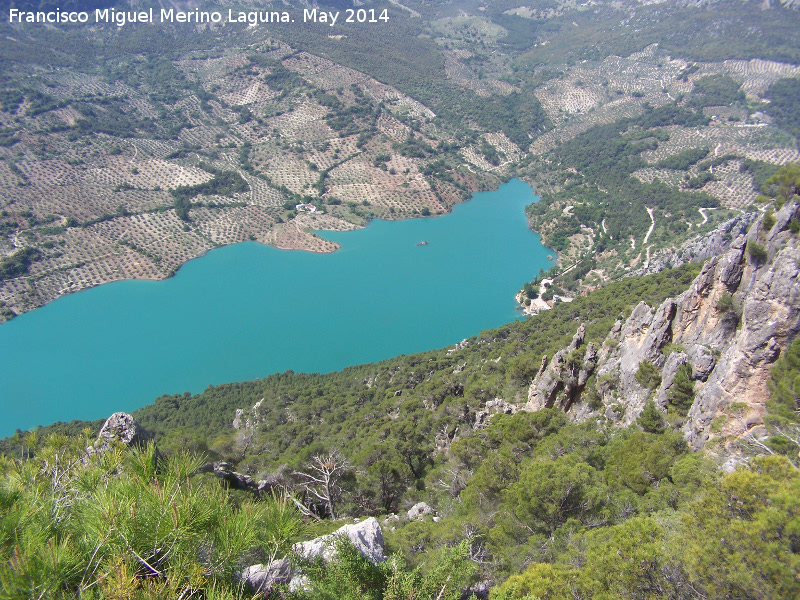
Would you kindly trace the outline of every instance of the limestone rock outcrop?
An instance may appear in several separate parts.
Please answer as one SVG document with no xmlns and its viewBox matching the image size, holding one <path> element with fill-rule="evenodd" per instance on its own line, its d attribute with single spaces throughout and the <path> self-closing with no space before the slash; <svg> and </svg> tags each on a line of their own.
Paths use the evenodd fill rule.
<svg viewBox="0 0 800 600">
<path fill-rule="evenodd" d="M 123 412 L 118 412 L 111 415 L 105 422 L 98 435 L 98 440 L 102 440 L 102 443 L 109 443 L 113 441 L 117 441 L 127 445 L 131 445 L 143 442 L 149 437 L 138 423 L 130 414 Z"/>
<path fill-rule="evenodd" d="M 558 407 L 568 412 L 577 395 L 586 383 L 597 362 L 597 352 L 592 342 L 587 345 L 585 353 L 581 354 L 578 350 L 584 341 L 586 329 L 585 324 L 581 324 L 568 347 L 555 353 L 548 365 L 546 355 L 542 360 L 540 368 L 529 389 L 528 400 L 524 410 L 532 411 L 548 408 Z"/>
<path fill-rule="evenodd" d="M 432 508 L 425 502 L 419 502 L 407 511 L 407 518 L 410 520 L 414 520 L 421 519 L 428 515 L 432 516 L 436 516 L 436 511 Z"/>
<path fill-rule="evenodd" d="M 123 412 L 116 412 L 109 417 L 102 426 L 94 443 L 86 449 L 87 454 L 91 454 L 105 452 L 115 443 L 120 443 L 129 446 L 134 446 L 146 443 L 152 437 L 130 414 Z"/>
<path fill-rule="evenodd" d="M 530 386 L 526 411 L 559 406 L 576 421 L 602 417 L 625 426 L 635 421 L 650 398 L 663 412 L 668 409 L 681 365 L 690 365 L 694 397 L 680 427 L 693 448 L 700 449 L 716 436 L 735 437 L 762 426 L 771 365 L 800 331 L 800 239 L 791 230 L 791 222 L 800 216 L 800 204 L 788 201 L 776 215 L 774 225 L 765 232 L 764 216 L 744 215 L 728 222 L 681 254 L 696 258 L 711 254 L 688 290 L 674 298 L 669 298 L 654 308 L 641 301 L 624 322 L 618 320 L 597 352 L 589 343 L 581 361 L 576 350 L 583 340 L 580 329 L 568 348 L 557 352 L 548 364 L 546 358 Z M 644 360 L 661 376 L 648 388 L 641 385 L 636 375 Z M 595 406 L 588 406 L 578 395 L 594 373 Z"/>
<path fill-rule="evenodd" d="M 488 426 L 493 415 L 498 414 L 515 414 L 520 410 L 517 405 L 500 398 L 496 398 L 486 402 L 482 410 L 475 412 L 475 420 L 473 424 L 473 429 L 481 429 Z"/>
<path fill-rule="evenodd" d="M 247 585 L 255 594 L 266 597 L 275 587 L 289 583 L 292 578 L 293 571 L 291 562 L 286 558 L 282 558 L 271 561 L 268 565 L 258 564 L 252 565 L 244 569 L 240 575 L 241 581 Z"/>
<path fill-rule="evenodd" d="M 335 557 L 335 542 L 337 538 L 342 537 L 349 539 L 364 557 L 374 564 L 387 560 L 384 554 L 384 541 L 380 525 L 373 516 L 358 523 L 345 525 L 331 534 L 325 535 L 306 542 L 295 544 L 293 551 L 302 558 L 312 560 L 321 556 L 326 562 Z"/>
<path fill-rule="evenodd" d="M 733 241 L 746 234 L 751 224 L 758 218 L 758 213 L 743 213 L 721 224 L 711 232 L 688 241 L 678 250 L 664 249 L 653 254 L 647 266 L 630 271 L 627 276 L 638 276 L 656 273 L 667 269 L 674 268 L 690 262 L 700 262 L 725 253 Z"/>
<path fill-rule="evenodd" d="M 295 556 L 302 560 L 313 560 L 320 558 L 326 562 L 332 561 L 336 554 L 335 541 L 342 537 L 349 539 L 360 553 L 372 563 L 377 564 L 386 560 L 384 540 L 380 526 L 374 516 L 358 523 L 345 525 L 332 534 L 319 537 L 312 540 L 295 544 L 292 549 Z M 301 570 L 297 568 L 289 558 L 282 558 L 273 561 L 266 565 L 258 564 L 247 567 L 240 574 L 240 580 L 258 594 L 267 597 L 275 586 L 288 584 L 291 591 L 306 586 L 306 580 Z"/>
<path fill-rule="evenodd" d="M 764 266 L 752 261 L 744 268 L 739 292 L 743 292 L 741 299 L 741 326 L 733 332 L 728 343 L 719 345 L 719 359 L 698 394 L 689 413 L 685 431 L 690 442 L 694 447 L 702 447 L 709 439 L 711 422 L 734 403 L 744 403 L 747 407 L 741 415 L 727 424 L 727 433 L 736 433 L 735 429 L 748 430 L 762 424 L 766 401 L 769 397 L 769 367 L 800 331 L 800 245 L 795 237 L 783 246 L 778 243 L 780 231 L 775 231 L 785 219 L 785 208 L 777 214 L 778 220 L 767 236 L 767 249 L 770 259 Z M 793 212 L 797 215 L 797 205 L 792 203 Z"/>
<path fill-rule="evenodd" d="M 261 422 L 260 413 L 260 407 L 265 400 L 263 398 L 255 403 L 251 409 L 246 413 L 244 409 L 236 409 L 234 419 L 232 423 L 232 427 L 237 430 L 252 430 Z"/>
<path fill-rule="evenodd" d="M 266 494 L 281 486 L 271 478 L 260 480 L 254 480 L 251 476 L 235 471 L 229 463 L 222 461 L 209 463 L 203 466 L 203 471 L 211 472 L 225 483 L 228 487 L 251 492 L 257 495 Z"/>
</svg>

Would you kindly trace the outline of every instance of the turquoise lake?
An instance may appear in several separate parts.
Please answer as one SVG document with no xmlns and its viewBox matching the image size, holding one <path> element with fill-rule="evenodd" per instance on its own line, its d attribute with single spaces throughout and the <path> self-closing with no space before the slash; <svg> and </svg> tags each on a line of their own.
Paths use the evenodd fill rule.
<svg viewBox="0 0 800 600">
<path fill-rule="evenodd" d="M 279 250 L 252 241 L 217 249 L 183 266 L 173 278 L 165 281 L 124 281 L 111 283 L 62 298 L 0 326 L 0 415 L 0 436 L 61 420 L 102 418 L 118 410 L 129 411 L 150 403 L 159 395 L 201 391 L 209 385 L 254 379 L 289 369 L 300 372 L 325 372 L 357 364 L 446 346 L 519 317 L 513 297 L 523 284 L 552 264 L 546 256 L 553 254 L 528 227 L 523 207 L 538 199 L 527 184 L 513 179 L 495 191 L 478 193 L 442 217 L 391 222 L 376 220 L 360 231 L 318 233 L 342 246 L 331 255 Z"/>
</svg>

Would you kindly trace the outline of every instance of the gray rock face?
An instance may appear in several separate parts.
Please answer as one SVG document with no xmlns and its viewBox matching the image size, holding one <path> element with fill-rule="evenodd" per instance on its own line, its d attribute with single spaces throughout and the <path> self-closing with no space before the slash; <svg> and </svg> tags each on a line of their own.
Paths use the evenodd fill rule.
<svg viewBox="0 0 800 600">
<path fill-rule="evenodd" d="M 268 565 L 258 564 L 247 567 L 241 574 L 241 581 L 245 583 L 255 594 L 266 596 L 277 586 L 289 583 L 292 577 L 292 566 L 290 561 L 285 558 L 272 561 Z"/>
<path fill-rule="evenodd" d="M 235 417 L 232 423 L 232 427 L 237 430 L 252 430 L 261 422 L 260 408 L 265 399 L 262 398 L 246 413 L 244 409 L 236 409 L 235 413 Z"/>
<path fill-rule="evenodd" d="M 689 362 L 691 363 L 693 371 L 693 379 L 701 381 L 706 381 L 709 375 L 712 371 L 716 363 L 716 359 L 712 350 L 707 346 L 699 344 L 693 344 L 688 352 L 689 356 Z"/>
<path fill-rule="evenodd" d="M 702 388 L 698 392 L 684 430 L 693 447 L 700 448 L 710 439 L 710 426 L 712 421 L 734 402 L 743 402 L 749 407 L 737 426 L 743 429 L 755 427 L 763 422 L 766 401 L 768 397 L 769 366 L 779 357 L 780 353 L 800 332 L 800 270 L 798 266 L 800 259 L 800 248 L 795 239 L 778 250 L 771 264 L 761 267 L 747 266 L 742 284 L 752 281 L 752 286 L 744 298 L 740 328 L 733 331 L 728 342 L 719 348 L 721 355 Z M 725 433 L 741 433 L 745 432 L 726 431 Z"/>
<path fill-rule="evenodd" d="M 674 299 L 675 309 L 669 328 L 673 342 L 689 349 L 686 359 L 692 366 L 696 397 L 685 422 L 684 431 L 693 448 L 700 449 L 711 438 L 711 422 L 735 402 L 742 402 L 749 406 L 744 421 L 749 428 L 761 424 L 768 393 L 769 366 L 800 330 L 800 283 L 798 279 L 798 262 L 800 255 L 797 238 L 782 232 L 775 233 L 776 224 L 767 236 L 766 248 L 772 259 L 763 265 L 749 259 L 745 251 L 747 238 L 757 239 L 761 219 L 757 219 L 747 236 L 740 236 L 723 255 L 709 259 L 689 290 Z M 658 405 L 666 407 L 666 392 L 683 357 L 674 354 L 673 362 L 664 363 L 661 388 L 657 396 Z M 620 395 L 626 405 L 632 406 L 630 390 L 623 376 Z M 734 307 L 724 312 L 719 309 L 720 301 L 725 294 L 731 294 Z M 781 214 L 781 222 L 787 223 L 791 220 L 788 214 Z M 722 432 L 727 435 L 738 433 L 730 429 Z M 794 206 L 789 214 L 796 214 L 798 206 Z"/>
<path fill-rule="evenodd" d="M 735 291 L 739 285 L 743 271 L 742 257 L 744 252 L 745 244 L 745 240 L 744 236 L 740 236 L 727 252 L 721 256 L 718 267 L 719 281 L 724 284 L 728 291 Z"/>
<path fill-rule="evenodd" d="M 256 491 L 257 485 L 250 476 L 234 471 L 232 466 L 228 463 L 224 462 L 217 462 L 213 464 L 213 471 L 214 475 L 226 482 L 230 488 L 243 490 Z"/>
<path fill-rule="evenodd" d="M 139 424 L 130 414 L 122 412 L 118 412 L 111 415 L 106 421 L 102 427 L 98 435 L 98 440 L 105 442 L 109 442 L 116 441 L 128 445 L 139 443 L 149 438 Z"/>
<path fill-rule="evenodd" d="M 533 411 L 556 406 L 568 411 L 575 398 L 588 379 L 596 363 L 597 353 L 592 343 L 588 345 L 582 359 L 577 359 L 574 354 L 584 342 L 586 329 L 585 324 L 581 324 L 568 347 L 555 353 L 550 363 L 543 357 L 541 366 L 529 388 L 528 401 L 524 409 L 528 411 Z"/>
<path fill-rule="evenodd" d="M 636 374 L 643 360 L 648 361 L 660 369 L 665 365 L 666 359 L 661 350 L 672 339 L 671 324 L 678 307 L 674 299 L 666 299 L 655 311 L 644 302 L 637 305 L 625 323 L 614 327 L 604 343 L 598 358 L 596 372 L 598 380 L 598 391 L 606 408 L 603 413 L 610 420 L 626 425 L 636 420 L 651 396 L 651 391 L 641 386 L 636 380 Z M 584 410 L 583 419 L 589 416 Z"/>
<path fill-rule="evenodd" d="M 384 550 L 384 541 L 379 523 L 373 516 L 358 523 L 345 525 L 332 534 L 316 538 L 310 541 L 296 544 L 293 548 L 294 552 L 302 558 L 312 560 L 321 556 L 326 562 L 335 557 L 335 542 L 338 537 L 345 537 L 349 539 L 364 557 L 374 564 L 385 561 Z"/>
<path fill-rule="evenodd" d="M 552 407 L 554 403 L 557 392 L 563 387 L 563 383 L 561 379 L 561 368 L 563 364 L 563 358 L 564 352 L 563 350 L 556 353 L 548 365 L 546 361 L 546 357 L 543 357 L 540 369 L 530 386 L 528 397 L 528 402 L 525 407 L 525 410 L 534 411 Z"/>
<path fill-rule="evenodd" d="M 292 549 L 295 555 L 301 559 L 310 560 L 321 558 L 327 563 L 336 556 L 335 542 L 337 538 L 342 537 L 349 539 L 364 557 L 374 564 L 385 561 L 384 550 L 384 541 L 380 527 L 376 519 L 372 517 L 358 523 L 345 525 L 332 534 L 322 536 L 306 542 L 295 544 Z M 290 590 L 303 589 L 307 584 L 307 579 L 299 569 L 295 567 L 289 559 L 283 558 L 271 562 L 267 565 L 258 564 L 247 567 L 240 574 L 240 580 L 258 594 L 264 597 L 268 596 L 275 586 L 288 584 Z"/>
<path fill-rule="evenodd" d="M 428 505 L 424 502 L 419 502 L 409 509 L 407 513 L 407 518 L 410 520 L 422 519 L 424 516 L 428 515 L 435 516 L 436 512 Z"/>
<path fill-rule="evenodd" d="M 489 424 L 492 416 L 499 413 L 506 414 L 514 414 L 519 411 L 519 407 L 500 398 L 487 401 L 482 410 L 476 412 L 475 417 L 475 421 L 472 428 L 479 429 L 486 428 Z"/>
<path fill-rule="evenodd" d="M 646 267 L 630 271 L 626 276 L 638 276 L 656 273 L 668 269 L 674 268 L 690 262 L 700 262 L 725 253 L 730 247 L 733 240 L 745 234 L 760 213 L 745 213 L 723 223 L 711 232 L 688 241 L 679 250 L 665 249 L 651 255 L 650 263 Z"/>
<path fill-rule="evenodd" d="M 572 351 L 576 349 L 584 342 L 585 336 L 586 328 L 585 324 L 581 324 L 578 329 L 574 335 L 570 344 L 567 351 Z"/>
<path fill-rule="evenodd" d="M 206 464 L 203 470 L 207 472 L 211 472 L 226 483 L 230 488 L 248 491 L 259 496 L 270 492 L 280 487 L 280 482 L 273 477 L 263 480 L 255 480 L 249 475 L 240 473 L 234 470 L 232 466 L 228 463 L 220 461 Z"/>
<path fill-rule="evenodd" d="M 786 231 L 789 226 L 790 222 L 798 213 L 798 209 L 800 206 L 797 201 L 790 201 L 785 203 L 775 216 L 775 223 L 771 229 L 767 237 L 768 243 L 771 245 Z"/>
<path fill-rule="evenodd" d="M 107 451 L 115 443 L 121 443 L 125 445 L 141 445 L 151 438 L 151 435 L 145 430 L 138 423 L 130 414 L 122 412 L 118 412 L 111 415 L 102 426 L 97 438 L 93 444 L 85 450 L 88 455 Z"/>
<path fill-rule="evenodd" d="M 762 229 L 763 215 L 741 215 L 686 249 L 679 257 L 708 258 L 689 289 L 675 298 L 666 299 L 655 311 L 643 302 L 636 306 L 625 323 L 617 321 L 598 352 L 588 346 L 580 369 L 571 371 L 566 358 L 584 337 L 577 334 L 569 348 L 556 353 L 548 366 L 545 361 L 530 386 L 526 411 L 559 405 L 575 420 L 602 418 L 624 426 L 634 422 L 651 396 L 663 411 L 668 407 L 668 392 L 682 363 L 691 365 L 695 399 L 682 426 L 686 438 L 695 449 L 702 448 L 711 438 L 721 435 L 731 438 L 760 430 L 768 397 L 769 367 L 800 332 L 800 240 L 788 227 L 800 214 L 800 203 L 788 202 L 776 215 L 776 224 L 766 233 Z M 635 374 L 644 359 L 660 370 L 661 382 L 656 391 L 645 389 L 636 381 Z M 584 401 L 574 404 L 570 394 L 585 384 L 593 373 L 596 378 L 595 389 L 603 405 L 589 407 Z M 711 425 L 718 416 L 730 417 L 732 403 L 741 403 L 747 408 L 734 418 L 727 418 L 721 431 L 712 431 Z M 769 259 L 754 260 L 747 252 L 748 239 L 765 247 Z"/>
<path fill-rule="evenodd" d="M 584 356 L 582 365 L 578 373 L 577 382 L 578 388 L 583 388 L 587 382 L 588 379 L 594 370 L 597 364 L 597 360 L 598 356 L 594 344 L 590 342 L 587 346 L 586 352 Z"/>
<path fill-rule="evenodd" d="M 657 309 L 650 327 L 641 346 L 641 353 L 643 357 L 657 364 L 662 362 L 660 351 L 665 344 L 671 341 L 672 335 L 670 327 L 676 311 L 676 304 L 673 299 L 667 298 Z"/>
</svg>

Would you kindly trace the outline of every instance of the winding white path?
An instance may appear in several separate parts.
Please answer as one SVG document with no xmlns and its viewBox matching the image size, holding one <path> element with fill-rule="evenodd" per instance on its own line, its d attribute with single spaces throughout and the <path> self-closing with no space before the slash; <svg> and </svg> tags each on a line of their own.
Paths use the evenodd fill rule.
<svg viewBox="0 0 800 600">
<path fill-rule="evenodd" d="M 716 157 L 718 156 L 718 152 L 722 144 L 721 143 L 721 142 L 716 145 L 714 152 L 714 156 Z M 709 166 L 709 172 L 713 174 L 713 164 Z"/>
<path fill-rule="evenodd" d="M 571 266 L 564 270 L 561 274 L 562 275 L 563 275 L 570 272 L 571 271 L 576 268 L 576 266 L 580 263 L 576 262 Z"/>
<path fill-rule="evenodd" d="M 654 208 L 646 208 L 651 220 L 651 225 L 647 232 L 643 241 L 643 245 L 647 244 L 649 238 L 651 234 L 654 229 L 655 224 L 654 215 Z"/>
<path fill-rule="evenodd" d="M 670 99 L 674 101 L 675 99 L 676 98 L 672 97 L 670 93 L 667 89 L 664 83 L 664 79 L 660 79 L 661 86 L 664 91 Z"/>
</svg>

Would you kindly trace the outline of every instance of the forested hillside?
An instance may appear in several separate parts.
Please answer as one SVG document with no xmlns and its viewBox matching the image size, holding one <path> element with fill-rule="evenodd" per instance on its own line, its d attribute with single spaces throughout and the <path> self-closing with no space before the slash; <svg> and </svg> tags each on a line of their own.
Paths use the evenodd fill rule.
<svg viewBox="0 0 800 600">
<path fill-rule="evenodd" d="M 535 317 L 479 334 L 452 347 L 326 374 L 277 374 L 260 381 L 211 387 L 200 395 L 165 396 L 135 414 L 154 439 L 145 450 L 108 449 L 103 437 L 92 445 L 93 424 L 77 422 L 42 428 L 3 441 L 2 585 L 11 597 L 234 597 L 250 593 L 237 574 L 283 569 L 293 561 L 308 574 L 301 590 L 276 576 L 260 593 L 287 598 L 412 598 L 421 588 L 425 598 L 457 598 L 463 593 L 492 598 L 789 598 L 798 594 L 796 549 L 797 473 L 800 340 L 786 346 L 770 370 L 769 401 L 759 427 L 736 429 L 761 401 L 742 397 L 714 421 L 705 454 L 693 452 L 681 431 L 699 419 L 710 353 L 668 342 L 658 321 L 666 306 L 677 305 L 673 336 L 683 336 L 694 327 L 680 307 L 694 305 L 691 319 L 706 320 L 704 304 L 725 323 L 704 334 L 720 365 L 746 340 L 754 357 L 760 352 L 750 332 L 763 316 L 756 307 L 774 292 L 793 303 L 780 289 L 796 264 L 797 229 L 794 170 L 769 181 L 779 212 L 761 217 L 751 228 L 747 264 L 738 275 L 732 257 L 745 255 L 744 235 L 721 257 L 644 277 L 629 277 Z M 334 529 L 342 520 L 375 515 L 382 524 L 390 561 L 375 566 L 343 541 L 330 568 L 303 562 L 289 544 Z M 536 393 L 569 384 L 576 369 L 586 370 L 580 399 L 539 405 Z M 641 354 L 633 384 L 624 377 L 625 356 L 639 346 Z M 717 264 L 726 264 L 722 281 L 734 294 L 720 295 L 708 281 Z M 750 269 L 759 294 L 737 290 L 735 280 L 749 280 Z M 660 406 L 661 380 L 673 377 L 666 390 L 666 409 Z M 642 311 L 649 305 L 662 307 L 650 322 Z M 614 399 L 615 390 L 631 387 L 630 397 Z M 650 353 L 647 339 L 659 340 L 656 354 Z M 743 321 L 739 334 L 731 315 Z M 608 369 L 619 360 L 620 375 Z"/>
<path fill-rule="evenodd" d="M 800 344 L 795 343 L 775 368 L 772 414 L 787 435 L 770 442 L 770 455 L 724 475 L 709 459 L 689 451 L 682 436 L 666 430 L 660 414 L 645 415 L 631 428 L 615 431 L 592 424 L 574 425 L 556 409 L 494 417 L 490 425 L 434 454 L 406 495 L 434 504 L 418 517 L 388 515 L 384 506 L 366 507 L 354 479 L 366 475 L 338 454 L 348 469 L 332 481 L 346 516 L 380 514 L 391 560 L 375 566 L 342 541 L 330 567 L 295 560 L 309 574 L 303 589 L 292 591 L 273 585 L 269 597 L 293 599 L 370 598 L 389 600 L 462 597 L 463 588 L 484 598 L 488 584 L 504 582 L 489 593 L 490 599 L 649 598 L 792 598 L 798 594 L 797 517 L 800 480 L 797 468 L 783 453 L 796 458 L 797 444 L 788 441 L 798 422 L 796 410 Z M 176 448 L 159 457 L 152 443 L 143 450 L 115 447 L 86 454 L 88 431 L 82 436 L 30 434 L 20 440 L 21 458 L 1 457 L 0 586 L 8 598 L 240 598 L 252 596 L 236 575 L 248 564 L 269 562 L 289 553 L 291 543 L 332 528 L 306 523 L 293 504 L 267 492 L 258 499 L 245 492 L 226 490 L 200 467 L 202 460 Z M 269 490 L 303 499 L 302 476 L 313 462 L 301 460 L 295 481 L 285 468 L 270 477 Z M 377 484 L 406 469 L 377 456 L 370 470 Z M 392 486 L 382 489 L 391 504 Z"/>
<path fill-rule="evenodd" d="M 56 423 L 0 440 L 0 599 L 413 600 L 779 600 L 800 598 L 800 56 L 797 2 L 663 1 L 477 0 L 367 0 L 358 7 L 386 9 L 387 21 L 318 27 L 283 24 L 47 26 L 0 23 L 0 322 L 71 292 L 121 278 L 164 278 L 211 247 L 247 240 L 326 253 L 337 248 L 312 231 L 364 227 L 370 220 L 430 217 L 513 176 L 526 180 L 543 199 L 527 208 L 530 225 L 558 255 L 558 265 L 523 288 L 522 304 L 540 298 L 550 308 L 443 348 L 327 373 L 276 373 L 259 380 L 210 386 L 200 394 L 164 395 L 130 415 L 116 413 L 108 421 Z M 371 550 L 343 537 L 326 546 L 319 536 L 366 523 L 381 527 Z M 258 4 L 300 16 L 308 1 Z M 18 0 L 14 8 L 54 9 L 52 0 Z M 61 10 L 99 6 L 96 0 L 66 0 Z M 325 0 L 320 8 L 349 8 L 351 0 Z"/>
</svg>

